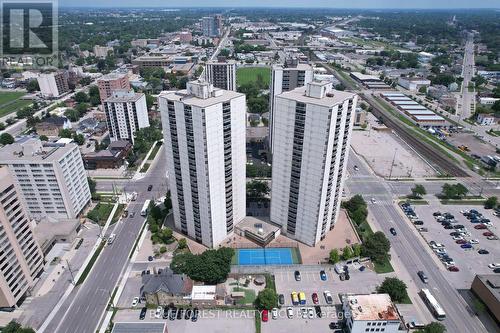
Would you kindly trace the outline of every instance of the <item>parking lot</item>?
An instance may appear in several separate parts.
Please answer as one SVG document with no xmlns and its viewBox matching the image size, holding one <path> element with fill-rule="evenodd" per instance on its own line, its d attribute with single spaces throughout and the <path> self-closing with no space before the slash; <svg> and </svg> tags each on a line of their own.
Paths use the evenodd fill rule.
<svg viewBox="0 0 500 333">
<path fill-rule="evenodd" d="M 323 294 L 324 291 L 330 291 L 332 295 L 334 304 L 340 304 L 338 294 L 356 291 L 356 293 L 372 293 L 378 285 L 382 282 L 384 278 L 367 269 L 362 272 L 359 270 L 360 264 L 352 264 L 349 270 L 350 276 L 350 280 L 340 281 L 338 274 L 332 269 L 325 267 L 324 269 L 327 276 L 327 281 L 322 281 L 319 274 L 321 267 L 311 268 L 303 265 L 300 270 L 301 276 L 301 281 L 296 281 L 294 275 L 294 270 L 274 271 L 276 288 L 278 294 L 283 294 L 285 298 L 285 302 L 284 306 L 292 306 L 291 294 L 293 291 L 297 292 L 304 292 L 306 296 L 306 306 L 313 306 L 312 297 L 313 292 L 318 294 L 319 305 L 324 306 L 328 305 Z"/>
<path fill-rule="evenodd" d="M 286 315 L 286 308 L 281 308 L 278 314 L 278 319 L 271 319 L 267 322 L 263 322 L 261 326 L 263 333 L 278 333 L 301 332 L 323 332 L 327 331 L 334 332 L 328 328 L 331 322 L 338 322 L 342 317 L 342 312 L 340 307 L 336 307 L 322 307 L 322 318 L 304 319 L 301 316 L 299 307 L 294 308 L 293 318 L 288 318 Z"/>
<path fill-rule="evenodd" d="M 419 219 L 424 222 L 424 225 L 414 227 L 425 227 L 429 231 L 420 233 L 428 243 L 435 242 L 443 245 L 448 256 L 452 259 L 459 271 L 455 272 L 445 271 L 447 275 L 456 288 L 469 288 L 473 279 L 476 274 L 491 274 L 492 270 L 487 265 L 500 260 L 500 240 L 489 240 L 483 233 L 489 231 L 497 235 L 498 231 L 498 217 L 494 216 L 492 210 L 486 210 L 481 206 L 457 205 L 442 205 L 437 203 L 433 203 L 429 205 L 418 205 L 412 206 Z M 471 248 L 462 248 L 461 244 L 457 244 L 457 239 L 454 240 L 450 233 L 459 231 L 455 228 L 445 229 L 441 223 L 437 221 L 435 216 L 432 215 L 436 212 L 444 213 L 446 212 L 451 213 L 456 221 L 451 224 L 453 226 L 462 225 L 466 228 L 463 238 L 466 244 L 470 244 Z M 486 229 L 477 230 L 474 227 L 481 223 L 472 223 L 460 212 L 463 210 L 470 210 L 475 209 L 486 218 L 490 220 L 492 225 Z M 478 250 L 485 250 L 489 252 L 488 254 L 479 254 Z M 446 266 L 442 264 L 443 270 L 446 270 Z M 439 261 L 435 252 L 435 258 Z M 477 244 L 473 243 L 477 240 Z"/>
<path fill-rule="evenodd" d="M 196 333 L 200 332 L 221 333 L 229 332 L 248 333 L 255 333 L 255 315 L 254 311 L 248 310 L 219 310 L 215 309 L 209 310 L 200 310 L 198 319 L 195 323 L 190 320 L 181 319 L 177 320 L 155 319 L 155 309 L 149 309 L 144 322 L 166 322 L 168 331 L 171 332 Z M 140 308 L 133 310 L 119 310 L 114 317 L 114 322 L 143 322 L 139 320 Z"/>
</svg>

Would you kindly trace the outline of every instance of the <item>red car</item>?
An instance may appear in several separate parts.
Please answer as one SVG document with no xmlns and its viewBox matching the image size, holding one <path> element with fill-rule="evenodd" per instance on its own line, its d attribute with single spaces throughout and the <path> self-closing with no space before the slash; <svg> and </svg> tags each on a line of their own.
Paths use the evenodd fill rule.
<svg viewBox="0 0 500 333">
<path fill-rule="evenodd" d="M 455 266 L 451 266 L 447 268 L 449 269 L 448 270 L 452 272 L 458 272 L 459 270 L 459 268 Z"/>
<path fill-rule="evenodd" d="M 474 228 L 479 230 L 482 229 L 487 229 L 487 226 L 483 224 L 479 224 L 479 225 L 474 226 Z"/>
<path fill-rule="evenodd" d="M 314 304 L 318 304 L 319 302 L 318 296 L 317 293 L 313 293 L 312 295 L 312 299 Z"/>
<path fill-rule="evenodd" d="M 483 236 L 489 237 L 487 236 L 493 236 L 494 234 L 492 232 L 488 231 L 489 232 L 485 232 L 484 231 Z"/>
<path fill-rule="evenodd" d="M 268 320 L 268 310 L 263 310 L 262 313 L 262 320 L 263 322 L 267 322 Z"/>
<path fill-rule="evenodd" d="M 465 244 L 468 242 L 466 240 L 462 239 L 461 240 L 457 240 L 456 243 L 457 244 Z"/>
</svg>

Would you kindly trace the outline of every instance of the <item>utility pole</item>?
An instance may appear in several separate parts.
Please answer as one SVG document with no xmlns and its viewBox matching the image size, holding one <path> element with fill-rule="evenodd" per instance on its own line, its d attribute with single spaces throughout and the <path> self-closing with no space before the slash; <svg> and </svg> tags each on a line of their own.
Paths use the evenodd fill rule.
<svg viewBox="0 0 500 333">
<path fill-rule="evenodd" d="M 69 271 L 71 276 L 71 282 L 74 286 L 76 283 L 75 279 L 73 273 L 73 272 L 70 265 L 69 261 L 66 258 L 66 261 L 68 268 Z"/>
<path fill-rule="evenodd" d="M 397 148 L 395 148 L 394 155 L 392 161 L 390 170 L 389 179 L 392 177 L 392 173 L 394 164 L 397 151 Z"/>
</svg>

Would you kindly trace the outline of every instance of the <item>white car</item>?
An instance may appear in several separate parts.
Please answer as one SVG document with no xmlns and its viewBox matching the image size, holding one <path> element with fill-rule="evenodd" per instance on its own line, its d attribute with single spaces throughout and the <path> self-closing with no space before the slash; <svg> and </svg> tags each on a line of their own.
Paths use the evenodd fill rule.
<svg viewBox="0 0 500 333">
<path fill-rule="evenodd" d="M 307 319 L 308 317 L 307 309 L 305 308 L 301 308 L 301 312 L 302 316 L 303 319 Z"/>
<path fill-rule="evenodd" d="M 461 210 L 460 213 L 463 214 L 470 212 L 467 210 Z"/>
<path fill-rule="evenodd" d="M 315 314 L 313 308 L 308 308 L 308 315 L 309 319 L 313 319 L 315 316 Z"/>
<path fill-rule="evenodd" d="M 461 240 L 465 239 L 461 236 L 454 236 L 453 239 L 453 240 L 457 241 L 455 240 Z"/>
<path fill-rule="evenodd" d="M 488 268 L 493 269 L 500 268 L 500 263 L 491 263 L 493 264 L 489 264 L 488 267 Z"/>
<path fill-rule="evenodd" d="M 287 314 L 288 318 L 293 318 L 294 314 L 293 312 L 293 308 L 292 307 L 288 307 L 287 310 Z"/>
<path fill-rule="evenodd" d="M 278 317 L 278 310 L 277 308 L 273 308 L 272 311 L 272 317 L 273 319 L 277 319 Z"/>
<path fill-rule="evenodd" d="M 445 254 L 448 252 L 444 249 L 435 249 L 435 251 L 434 249 L 435 253 L 440 254 Z"/>
<path fill-rule="evenodd" d="M 162 317 L 162 313 L 163 309 L 161 306 L 158 306 L 155 313 L 155 318 L 160 319 Z"/>
<path fill-rule="evenodd" d="M 376 203 L 376 199 L 372 197 L 371 199 L 371 203 L 375 204 Z"/>
<path fill-rule="evenodd" d="M 473 244 L 479 244 L 479 241 L 476 239 L 472 239 L 468 241 L 470 242 L 468 243 Z"/>
<path fill-rule="evenodd" d="M 134 297 L 133 301 L 132 302 L 132 307 L 136 307 L 139 302 L 139 297 Z"/>
</svg>

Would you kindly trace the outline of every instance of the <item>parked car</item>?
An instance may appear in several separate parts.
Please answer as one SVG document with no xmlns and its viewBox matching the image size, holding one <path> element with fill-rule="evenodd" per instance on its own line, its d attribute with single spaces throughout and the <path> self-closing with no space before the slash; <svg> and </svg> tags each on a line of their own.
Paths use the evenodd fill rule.
<svg viewBox="0 0 500 333">
<path fill-rule="evenodd" d="M 416 225 L 423 225 L 424 223 L 424 222 L 420 220 L 417 220 L 413 222 L 415 226 Z"/>
<path fill-rule="evenodd" d="M 327 276 L 325 271 L 323 270 L 321 270 L 320 273 L 320 277 L 322 281 L 326 281 L 327 280 Z"/>
<path fill-rule="evenodd" d="M 333 299 L 331 293 L 328 291 L 324 291 L 324 296 L 327 304 L 333 304 Z"/>
<path fill-rule="evenodd" d="M 136 307 L 138 305 L 139 301 L 139 297 L 134 297 L 132 303 L 132 307 Z"/>
<path fill-rule="evenodd" d="M 301 308 L 301 316 L 303 319 L 307 319 L 308 317 L 308 312 L 306 308 Z"/>
<path fill-rule="evenodd" d="M 155 313 L 155 318 L 160 319 L 162 317 L 162 313 L 163 309 L 161 306 L 158 306 Z"/>
<path fill-rule="evenodd" d="M 292 317 L 293 319 L 293 309 L 292 307 L 288 307 L 287 310 L 287 317 L 291 319 Z"/>
<path fill-rule="evenodd" d="M 184 319 L 187 320 L 191 319 L 192 313 L 192 309 L 187 309 L 185 310 Z"/>
<path fill-rule="evenodd" d="M 461 248 L 465 249 L 469 249 L 472 248 L 472 245 L 468 243 L 464 244 L 461 244 L 461 246 L 460 244 Z"/>
<path fill-rule="evenodd" d="M 460 269 L 456 266 L 452 266 L 448 267 L 448 270 L 452 272 L 458 272 L 459 270 Z"/>
<path fill-rule="evenodd" d="M 460 240 L 464 240 L 464 238 L 463 237 L 459 235 L 460 236 L 455 236 L 454 235 L 453 240 L 457 241 Z"/>
<path fill-rule="evenodd" d="M 285 302 L 285 298 L 283 294 L 279 294 L 278 298 L 279 304 L 279 305 L 283 305 Z"/>
<path fill-rule="evenodd" d="M 144 320 L 147 312 L 147 307 L 143 307 L 141 310 L 139 318 L 140 320 Z"/>
<path fill-rule="evenodd" d="M 489 240 L 498 240 L 499 238 L 497 236 L 493 235 L 489 236 L 486 238 Z"/>
<path fill-rule="evenodd" d="M 395 228 L 392 227 L 389 229 L 391 234 L 395 236 L 397 235 L 397 233 L 395 229 Z"/>
<path fill-rule="evenodd" d="M 299 271 L 295 271 L 294 274 L 295 280 L 297 281 L 301 281 L 301 275 Z"/>
<path fill-rule="evenodd" d="M 316 315 L 318 318 L 322 318 L 322 314 L 321 307 L 317 305 L 314 307 Z"/>
<path fill-rule="evenodd" d="M 487 229 L 487 226 L 483 224 L 479 224 L 475 226 L 474 225 L 474 229 L 478 230 Z"/>
<path fill-rule="evenodd" d="M 479 242 L 479 241 L 475 239 L 471 239 L 470 241 L 469 239 L 469 243 L 474 244 L 478 244 Z"/>
<path fill-rule="evenodd" d="M 174 306 L 170 308 L 169 319 L 172 321 L 176 319 L 177 315 L 177 313 L 178 309 Z"/>
<path fill-rule="evenodd" d="M 478 250 L 479 255 L 480 254 L 485 254 L 483 255 L 488 254 L 490 254 L 488 253 L 490 252 L 485 249 L 482 249 Z"/>
<path fill-rule="evenodd" d="M 179 309 L 178 309 L 177 313 L 177 317 L 175 317 L 179 320 L 183 318 L 185 310 L 181 308 Z"/>
<path fill-rule="evenodd" d="M 488 265 L 488 268 L 493 269 L 500 268 L 500 263 L 492 263 Z"/>
<path fill-rule="evenodd" d="M 198 318 L 199 314 L 199 310 L 198 308 L 194 308 L 192 318 L 191 316 L 191 320 L 192 322 L 196 322 Z"/>
<path fill-rule="evenodd" d="M 309 319 L 313 319 L 315 316 L 313 308 L 308 308 L 308 317 Z"/>
<path fill-rule="evenodd" d="M 486 232 L 485 233 L 484 231 L 483 236 L 489 237 L 490 236 L 494 236 L 494 234 L 492 232 L 488 231 Z"/>
<path fill-rule="evenodd" d="M 150 184 L 147 188 L 147 191 L 151 191 L 153 187 L 154 186 Z"/>
<path fill-rule="evenodd" d="M 277 308 L 273 308 L 272 311 L 272 317 L 273 319 L 277 319 L 278 317 L 278 310 Z"/>
<path fill-rule="evenodd" d="M 441 212 L 437 211 L 439 212 L 435 212 L 434 211 L 433 216 L 438 217 L 436 216 L 441 216 Z"/>
<path fill-rule="evenodd" d="M 318 304 L 319 302 L 318 296 L 317 293 L 313 293 L 312 296 L 312 300 L 314 304 Z"/>
<path fill-rule="evenodd" d="M 268 310 L 264 309 L 262 312 L 262 320 L 263 322 L 267 322 L 268 320 Z"/>
<path fill-rule="evenodd" d="M 420 227 L 416 229 L 419 231 L 422 232 L 428 232 L 428 228 L 424 227 Z"/>
<path fill-rule="evenodd" d="M 500 268 L 496 268 L 492 271 L 495 273 L 500 273 Z"/>
<path fill-rule="evenodd" d="M 460 240 L 456 240 L 456 244 L 465 244 L 468 242 L 464 239 L 458 239 Z"/>
</svg>

